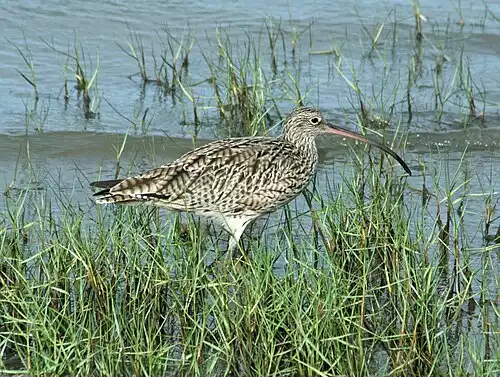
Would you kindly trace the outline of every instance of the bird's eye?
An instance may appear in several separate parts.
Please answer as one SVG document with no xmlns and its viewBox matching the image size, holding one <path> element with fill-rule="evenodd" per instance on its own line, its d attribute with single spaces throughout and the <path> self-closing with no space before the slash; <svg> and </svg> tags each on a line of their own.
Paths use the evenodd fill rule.
<svg viewBox="0 0 500 377">
<path fill-rule="evenodd" d="M 321 118 L 317 117 L 314 117 L 310 119 L 310 123 L 313 125 L 317 125 L 321 122 Z"/>
</svg>

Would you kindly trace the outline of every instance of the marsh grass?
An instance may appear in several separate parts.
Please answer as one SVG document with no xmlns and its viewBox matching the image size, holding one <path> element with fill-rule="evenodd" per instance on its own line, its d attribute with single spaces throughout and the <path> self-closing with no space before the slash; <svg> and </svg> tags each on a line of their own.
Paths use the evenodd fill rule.
<svg viewBox="0 0 500 377">
<path fill-rule="evenodd" d="M 343 171 L 339 182 L 319 185 L 323 170 L 309 192 L 304 193 L 306 209 L 290 204 L 276 215 L 253 226 L 255 234 L 245 234 L 245 251 L 240 259 L 218 258 L 224 251 L 224 235 L 203 228 L 196 219 L 139 207 L 96 207 L 92 202 L 74 203 L 57 182 L 51 182 L 52 192 L 13 186 L 4 194 L 5 210 L 0 216 L 0 372 L 61 375 L 301 375 L 455 375 L 494 376 L 500 373 L 498 257 L 499 253 L 494 176 L 485 183 L 471 184 L 482 177 L 465 169 L 466 153 L 454 171 L 445 163 L 422 162 L 415 170 L 422 178 L 422 187 L 413 187 L 391 161 L 372 149 L 369 154 L 364 149 L 354 158 L 355 166 L 335 167 Z M 148 53 L 139 35 L 131 32 L 127 48 L 121 48 L 134 60 L 143 84 L 155 84 L 176 103 L 191 105 L 195 129 L 203 126 L 200 111 L 214 108 L 221 136 L 266 134 L 280 116 L 279 101 L 307 104 L 312 89 L 303 84 L 302 67 L 306 55 L 331 54 L 331 65 L 353 95 L 350 104 L 362 126 L 384 129 L 404 114 L 410 123 L 428 103 L 439 123 L 459 104 L 460 119 L 477 117 L 487 101 L 477 78 L 473 77 L 465 55 L 448 53 L 444 45 L 437 50 L 443 60 L 431 75 L 425 75 L 424 62 L 428 48 L 436 52 L 428 33 L 424 36 L 419 2 L 414 2 L 415 32 L 414 53 L 406 57 L 407 86 L 388 84 L 392 72 L 386 56 L 401 40 L 395 14 L 391 45 L 380 43 L 390 24 L 384 22 L 371 29 L 363 25 L 367 38 L 362 59 L 386 68 L 378 89 L 367 90 L 358 66 L 344 55 L 344 47 L 333 42 L 331 51 L 314 51 L 312 24 L 302 29 L 295 25 L 269 19 L 256 40 L 249 35 L 236 42 L 218 28 L 208 53 L 201 51 L 207 74 L 201 81 L 190 76 L 191 49 L 198 46 L 191 34 L 177 40 L 167 29 L 158 34 L 161 48 Z M 96 90 L 97 69 L 85 69 L 82 45 L 66 58 L 75 62 L 79 86 Z M 141 108 L 130 115 L 120 114 L 135 130 L 146 133 L 152 123 L 148 109 Z M 123 156 L 128 136 L 116 149 L 115 177 L 127 175 Z M 484 209 L 468 205 L 478 195 L 484 197 Z M 404 144 L 396 134 L 392 147 L 403 154 Z M 427 103 L 417 102 L 424 85 Z M 309 31 L 309 44 L 305 50 L 300 46 Z M 183 111 L 184 123 L 189 123 L 187 111 Z M 479 194 L 471 187 L 485 186 Z"/>
<path fill-rule="evenodd" d="M 368 160 L 368 166 L 343 177 L 335 189 L 327 188 L 325 193 L 313 187 L 308 200 L 312 211 L 296 213 L 291 205 L 283 224 L 255 240 L 249 239 L 246 255 L 236 260 L 222 260 L 207 268 L 219 252 L 219 243 L 188 216 L 181 226 L 178 217 L 142 207 L 97 207 L 73 203 L 57 190 L 54 200 L 42 192 L 25 191 L 6 199 L 6 210 L 0 220 L 0 326 L 2 358 L 0 368 L 9 373 L 88 375 L 359 375 L 378 374 L 407 375 L 495 375 L 498 371 L 498 337 L 494 336 L 500 318 L 495 310 L 499 282 L 490 276 L 497 265 L 498 244 L 487 243 L 481 248 L 474 247 L 465 225 L 470 179 L 444 167 L 428 176 L 438 213 L 429 218 L 425 208 L 414 205 L 405 179 L 383 161 Z M 17 370 L 3 364 L 8 358 L 17 360 Z"/>
<path fill-rule="evenodd" d="M 411 2 L 413 9 L 414 16 L 415 22 L 415 36 L 417 43 L 421 43 L 424 36 L 423 33 L 423 26 L 422 22 L 426 22 L 427 18 L 422 14 L 419 0 L 413 0 Z"/>
<path fill-rule="evenodd" d="M 76 90 L 78 98 L 82 97 L 82 106 L 85 119 L 93 119 L 100 113 L 100 96 L 98 88 L 98 78 L 100 70 L 100 61 L 98 51 L 95 60 L 95 62 L 75 35 L 71 52 L 69 46 L 67 52 L 58 48 L 53 40 L 47 41 L 42 39 L 42 42 L 50 49 L 66 58 L 66 62 L 61 68 L 63 75 L 64 82 L 63 86 L 65 106 L 69 101 L 68 79 L 67 70 L 72 70 L 74 75 L 75 81 L 74 87 Z M 69 64 L 70 60 L 75 65 L 72 69 Z"/>
<path fill-rule="evenodd" d="M 129 124 L 131 125 L 134 134 L 147 135 L 149 128 L 150 128 L 154 118 L 154 113 L 152 116 L 150 113 L 150 107 L 143 109 L 143 103 L 140 104 L 141 106 L 137 108 L 134 108 L 133 114 L 129 117 L 118 110 L 113 103 L 111 103 L 108 99 L 104 98 L 104 100 L 113 110 L 117 114 Z"/>
<path fill-rule="evenodd" d="M 31 107 L 29 99 L 27 100 L 22 100 L 25 108 L 25 131 L 27 135 L 31 130 L 39 132 L 43 131 L 49 115 L 50 107 L 50 99 L 40 101 L 36 99 Z"/>
<path fill-rule="evenodd" d="M 30 84 L 33 89 L 35 102 L 37 102 L 39 98 L 38 86 L 37 84 L 36 75 L 35 62 L 33 57 L 32 52 L 27 42 L 26 37 L 23 30 L 24 49 L 15 44 L 11 41 L 7 40 L 10 45 L 14 47 L 21 56 L 23 60 L 29 71 L 29 75 L 24 74 L 24 73 L 17 69 L 16 70 L 23 78 L 28 84 Z"/>
<path fill-rule="evenodd" d="M 285 98 L 299 105 L 304 105 L 307 94 L 302 92 L 300 80 L 301 61 L 296 57 L 299 40 L 306 31 L 310 31 L 310 25 L 299 32 L 291 21 L 291 31 L 287 31 L 281 20 L 269 18 L 256 36 L 247 34 L 235 41 L 229 35 L 225 29 L 216 29 L 213 36 L 207 36 L 206 47 L 202 48 L 200 42 L 189 32 L 178 40 L 166 28 L 156 35 L 161 46 L 159 55 L 152 46 L 150 52 L 146 51 L 142 39 L 138 34 L 131 31 L 127 48 L 119 45 L 122 50 L 136 62 L 143 84 L 155 83 L 171 96 L 173 102 L 179 101 L 183 107 L 181 123 L 188 124 L 187 112 L 193 115 L 194 134 L 202 126 L 200 108 L 213 109 L 218 116 L 219 136 L 246 136 L 266 133 L 280 115 L 277 102 Z M 204 63 L 200 70 L 206 72 L 206 79 L 194 79 L 189 73 L 189 57 L 195 48 Z M 288 65 L 287 44 L 292 44 L 292 65 Z M 192 109 L 187 111 L 184 103 L 186 99 Z M 150 78 L 150 71 L 154 72 L 155 78 Z M 148 61 L 152 62 L 152 68 L 148 68 Z"/>
<path fill-rule="evenodd" d="M 442 127 L 457 127 L 484 126 L 488 108 L 487 89 L 482 78 L 473 73 L 471 57 L 464 53 L 463 46 L 458 49 L 452 49 L 453 41 L 450 31 L 450 25 L 443 26 L 438 24 L 432 24 L 434 37 L 425 38 L 422 33 L 413 46 L 414 53 L 407 56 L 407 71 L 402 71 L 395 60 L 395 48 L 401 44 L 399 25 L 396 19 L 390 26 L 385 23 L 376 24 L 371 32 L 361 21 L 363 32 L 369 38 L 360 40 L 360 57 L 348 57 L 344 52 L 345 48 L 336 48 L 330 64 L 334 71 L 345 83 L 351 95 L 350 106 L 358 115 L 359 120 L 363 125 L 377 129 L 388 127 L 395 112 L 406 113 L 409 125 L 414 120 L 415 108 L 434 108 L 434 123 Z M 365 82 L 366 73 L 363 65 L 368 62 L 377 66 L 376 73 L 378 78 L 377 83 Z M 416 19 L 425 21 L 418 2 L 413 2 Z M 388 38 L 381 38 L 385 34 L 392 34 L 392 45 L 388 43 Z M 407 76 L 407 86 L 402 85 L 403 76 Z M 433 64 L 432 70 L 425 67 L 429 64 Z M 434 57 L 434 62 L 428 58 L 429 54 Z"/>
<path fill-rule="evenodd" d="M 118 47 L 128 56 L 134 60 L 138 68 L 138 72 L 135 74 L 140 76 L 144 85 L 149 84 L 155 84 L 164 90 L 165 93 L 171 95 L 174 100 L 176 89 L 182 81 L 183 74 L 187 74 L 189 66 L 189 54 L 195 42 L 190 32 L 178 39 L 172 34 L 168 28 L 164 27 L 161 31 L 156 33 L 158 42 L 160 46 L 160 51 L 159 56 L 156 55 L 154 45 L 151 46 L 151 56 L 148 56 L 141 35 L 129 29 L 129 37 L 127 43 L 127 48 L 118 43 Z M 148 65 L 148 61 L 152 61 L 152 69 Z M 153 72 L 154 78 L 150 78 L 150 71 Z"/>
<path fill-rule="evenodd" d="M 265 133 L 267 129 L 266 116 L 268 111 L 266 108 L 272 93 L 273 83 L 268 81 L 263 66 L 262 54 L 259 49 L 259 45 L 255 43 L 248 37 L 244 43 L 233 46 L 228 37 L 222 32 L 218 32 L 216 38 L 218 57 L 203 54 L 210 71 L 210 82 L 215 94 L 216 106 L 221 120 L 225 126 L 228 134 L 233 136 L 252 135 Z"/>
<path fill-rule="evenodd" d="M 173 105 L 182 107 L 182 124 L 193 124 L 193 134 L 197 135 L 202 126 L 206 111 L 218 115 L 219 136 L 253 135 L 266 133 L 281 115 L 283 103 L 309 104 L 310 93 L 320 86 L 304 78 L 303 66 L 311 63 L 311 56 L 322 54 L 331 55 L 328 65 L 334 68 L 328 73 L 340 73 L 346 63 L 353 75 L 352 81 L 346 83 L 358 97 L 352 104 L 353 109 L 361 115 L 360 119 L 379 128 L 385 126 L 394 111 L 393 105 L 401 105 L 408 114 L 409 121 L 414 120 L 415 107 L 426 108 L 434 106 L 437 124 L 450 124 L 458 110 L 459 123 L 465 128 L 471 123 L 483 125 L 488 109 L 487 88 L 471 69 L 470 57 L 452 46 L 453 39 L 450 35 L 450 21 L 445 28 L 438 24 L 432 24 L 432 33 L 424 37 L 423 24 L 426 19 L 419 1 L 412 1 L 410 5 L 415 23 L 415 31 L 408 42 L 399 28 L 404 21 L 398 21 L 395 9 L 389 10 L 385 19 L 371 26 L 359 20 L 363 33 L 359 40 L 361 56 L 353 57 L 352 47 L 332 40 L 332 49 L 316 49 L 314 23 L 301 26 L 294 20 L 268 19 L 257 33 L 243 33 L 236 39 L 223 27 L 207 33 L 205 42 L 188 29 L 179 36 L 166 27 L 156 32 L 156 39 L 146 46 L 140 33 L 130 30 L 126 44 L 118 44 L 119 48 L 135 62 L 138 72 L 129 76 L 140 75 L 143 94 L 152 83 L 171 99 Z M 68 69 L 75 74 L 77 94 L 81 95 L 85 118 L 92 118 L 100 113 L 100 96 L 97 84 L 100 69 L 99 54 L 93 60 L 77 38 L 66 52 L 56 47 L 53 41 L 43 43 L 68 59 L 61 67 L 64 78 L 63 90 L 65 103 L 69 102 Z M 34 59 L 25 38 L 24 48 L 12 44 L 29 70 L 29 74 L 21 73 L 22 77 L 34 88 L 35 103 L 39 95 Z M 366 88 L 367 83 L 362 71 L 365 63 L 383 70 L 383 83 L 373 83 L 371 94 Z M 395 65 L 400 65 L 399 50 L 409 49 L 405 43 L 410 43 L 410 54 L 402 58 L 409 70 L 403 73 Z M 399 81 L 408 73 L 408 85 L 404 89 Z M 198 72 L 189 72 L 191 60 L 196 62 Z M 455 6 L 458 15 L 463 18 L 461 2 Z M 427 63 L 432 64 L 435 69 L 427 69 Z M 485 12 L 490 11 L 485 3 Z M 393 92 L 388 96 L 383 93 Z"/>
</svg>

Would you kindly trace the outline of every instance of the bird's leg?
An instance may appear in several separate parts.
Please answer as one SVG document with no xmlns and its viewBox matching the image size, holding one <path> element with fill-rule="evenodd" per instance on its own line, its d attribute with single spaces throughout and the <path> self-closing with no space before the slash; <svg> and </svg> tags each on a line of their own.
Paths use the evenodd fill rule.
<svg viewBox="0 0 500 377">
<path fill-rule="evenodd" d="M 217 255 L 207 268 L 210 270 L 217 264 L 222 260 L 223 256 L 225 256 L 225 260 L 228 261 L 234 259 L 233 251 L 238 249 L 238 256 L 241 255 L 246 256 L 245 252 L 243 248 L 239 243 L 242 235 L 247 225 L 253 221 L 257 216 L 249 216 L 245 217 L 241 216 L 236 217 L 223 217 L 221 222 L 219 222 L 224 229 L 229 233 L 229 238 L 227 250 Z"/>
<path fill-rule="evenodd" d="M 228 251 L 228 258 L 233 259 L 233 252 L 236 250 L 234 249 L 244 252 L 242 245 L 240 244 L 240 240 L 243 232 L 246 227 L 246 223 L 241 226 L 231 230 L 230 233 L 229 243 L 227 253 Z"/>
<path fill-rule="evenodd" d="M 223 256 L 226 256 L 225 260 L 229 260 L 233 259 L 233 251 L 236 249 L 244 254 L 243 249 L 239 247 L 239 242 L 242 234 L 248 222 L 236 221 L 235 219 L 231 219 L 223 224 L 224 229 L 229 233 L 229 237 L 228 246 L 226 250 L 220 254 L 216 256 L 214 260 L 210 264 L 207 268 L 208 272 L 209 271 L 222 260 Z"/>
<path fill-rule="evenodd" d="M 228 258 L 232 259 L 235 256 L 231 255 L 236 248 L 240 253 L 240 255 L 245 255 L 244 249 L 242 247 L 238 247 L 240 239 L 247 225 L 251 223 L 257 216 L 253 215 L 251 216 L 237 216 L 225 217 L 223 227 L 229 232 L 230 236 L 228 247 Z"/>
</svg>

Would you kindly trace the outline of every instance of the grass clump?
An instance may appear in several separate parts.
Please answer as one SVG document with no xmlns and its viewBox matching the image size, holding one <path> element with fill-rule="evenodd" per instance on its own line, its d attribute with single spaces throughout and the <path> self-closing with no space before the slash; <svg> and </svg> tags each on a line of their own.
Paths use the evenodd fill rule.
<svg viewBox="0 0 500 377">
<path fill-rule="evenodd" d="M 0 227 L 0 324 L 2 363 L 15 358 L 18 365 L 2 367 L 16 373 L 86 375 L 357 375 L 380 374 L 411 375 L 495 375 L 498 371 L 498 339 L 492 335 L 500 317 L 494 311 L 498 282 L 487 278 L 496 264 L 497 244 L 491 243 L 479 248 L 473 247 L 462 217 L 453 215 L 458 204 L 467 211 L 468 188 L 453 175 L 444 186 L 436 173 L 433 194 L 451 218 L 441 222 L 428 223 L 428 218 L 409 202 L 408 186 L 387 167 L 370 163 L 371 167 L 344 179 L 336 189 L 309 197 L 313 213 L 287 211 L 293 216 L 271 236 L 268 232 L 257 240 L 248 242 L 247 257 L 211 264 L 219 247 L 190 220 L 180 227 L 176 214 L 165 217 L 157 211 L 139 207 L 98 208 L 96 214 L 61 197 L 55 202 L 45 201 L 43 195 L 27 192 L 11 198 Z M 443 242 L 443 224 L 448 224 L 449 243 Z M 479 255 L 481 264 L 473 262 Z M 463 315 L 468 310 L 476 315 Z"/>
<path fill-rule="evenodd" d="M 241 45 L 232 46 L 230 39 L 221 32 L 217 32 L 217 57 L 204 55 L 205 60 L 210 70 L 210 83 L 215 94 L 216 108 L 228 134 L 233 136 L 254 135 L 266 132 L 267 105 L 270 101 L 272 83 L 267 80 L 263 65 L 262 54 L 257 45 L 249 38 Z"/>
<path fill-rule="evenodd" d="M 82 106 L 85 119 L 93 119 L 99 114 L 100 102 L 99 98 L 100 96 L 98 88 L 98 78 L 100 70 L 100 66 L 99 53 L 94 63 L 76 36 L 72 48 L 73 52 L 69 49 L 65 51 L 58 49 L 53 40 L 52 42 L 42 40 L 47 47 L 61 55 L 66 57 L 66 62 L 61 68 L 64 79 L 63 89 L 65 106 L 68 104 L 70 96 L 68 86 L 68 71 L 70 68 L 69 62 L 73 62 L 74 66 L 73 70 L 75 81 L 75 87 L 78 99 L 82 96 Z"/>
<path fill-rule="evenodd" d="M 171 94 L 174 99 L 176 89 L 181 82 L 183 74 L 187 73 L 189 65 L 189 57 L 191 49 L 193 48 L 194 40 L 190 33 L 178 39 L 165 27 L 157 34 L 161 47 L 160 56 L 156 57 L 153 46 L 151 59 L 153 64 L 152 70 L 155 78 L 151 78 L 148 67 L 148 60 L 142 37 L 136 32 L 129 30 L 129 39 L 127 42 L 128 49 L 118 43 L 119 48 L 128 56 L 136 62 L 138 68 L 138 72 L 130 77 L 139 75 L 144 85 L 149 84 L 155 84 L 162 88 L 166 94 Z"/>
</svg>

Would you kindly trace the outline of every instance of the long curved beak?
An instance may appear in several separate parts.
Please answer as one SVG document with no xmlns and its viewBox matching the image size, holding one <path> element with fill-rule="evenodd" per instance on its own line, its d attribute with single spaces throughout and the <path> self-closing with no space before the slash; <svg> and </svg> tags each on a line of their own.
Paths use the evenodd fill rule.
<svg viewBox="0 0 500 377">
<path fill-rule="evenodd" d="M 366 138 L 360 134 L 329 123 L 327 123 L 327 128 L 325 129 L 325 133 L 335 134 L 367 143 L 375 146 L 382 150 L 393 157 L 403 168 L 411 177 L 411 171 L 407 165 L 404 161 L 398 154 L 388 147 L 384 145 Z"/>
</svg>

